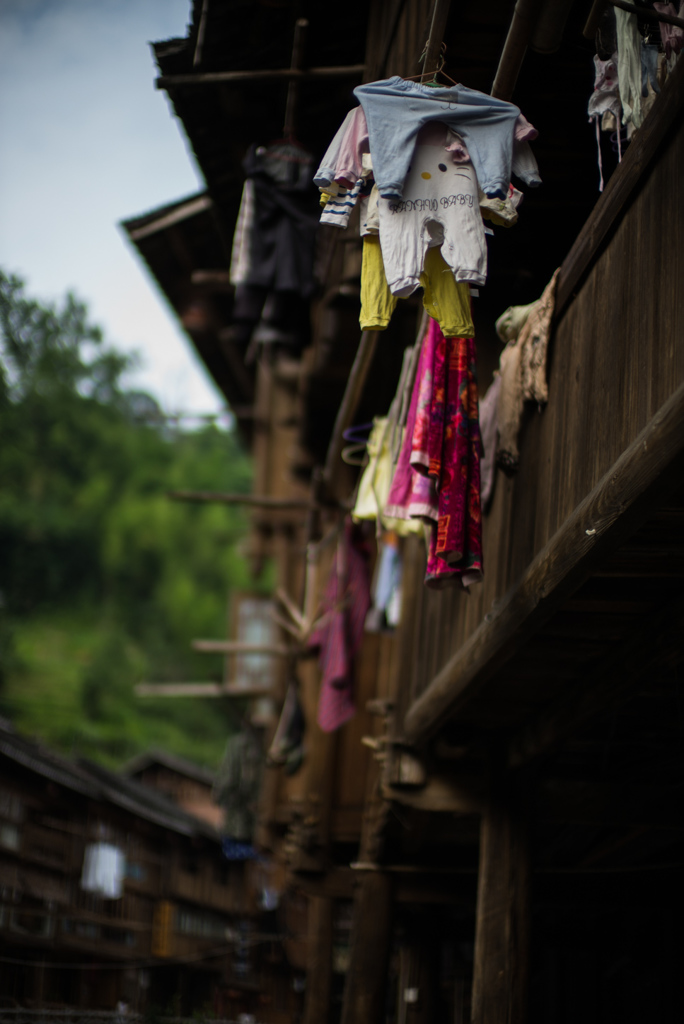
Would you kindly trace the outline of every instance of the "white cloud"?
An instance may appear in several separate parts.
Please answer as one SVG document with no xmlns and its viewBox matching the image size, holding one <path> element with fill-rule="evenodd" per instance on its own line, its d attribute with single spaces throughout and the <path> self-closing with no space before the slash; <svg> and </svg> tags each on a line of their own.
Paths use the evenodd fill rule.
<svg viewBox="0 0 684 1024">
<path fill-rule="evenodd" d="M 156 70 L 147 41 L 185 35 L 191 0 L 0 0 L 0 264 L 26 278 L 29 292 L 45 299 L 57 298 L 70 288 L 88 303 L 92 318 L 103 326 L 109 341 L 123 348 L 140 350 L 144 367 L 135 381 L 160 399 L 165 408 L 215 411 L 223 403 L 147 274 L 118 231 L 117 222 L 194 192 L 203 184 L 164 94 L 154 89 Z"/>
</svg>

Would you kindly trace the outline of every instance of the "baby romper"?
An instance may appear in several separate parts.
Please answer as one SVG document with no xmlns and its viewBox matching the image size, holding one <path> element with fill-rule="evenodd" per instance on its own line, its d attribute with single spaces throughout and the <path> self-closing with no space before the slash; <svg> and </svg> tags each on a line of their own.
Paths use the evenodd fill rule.
<svg viewBox="0 0 684 1024">
<path fill-rule="evenodd" d="M 380 238 L 385 271 L 390 290 L 395 296 L 406 297 L 418 288 L 428 248 L 438 246 L 456 281 L 482 285 L 486 282 L 487 252 L 478 195 L 478 182 L 471 162 L 463 162 L 460 155 L 457 163 L 446 147 L 453 144 L 454 137 L 443 123 L 437 122 L 423 127 L 418 136 L 401 200 L 378 199 Z"/>
</svg>

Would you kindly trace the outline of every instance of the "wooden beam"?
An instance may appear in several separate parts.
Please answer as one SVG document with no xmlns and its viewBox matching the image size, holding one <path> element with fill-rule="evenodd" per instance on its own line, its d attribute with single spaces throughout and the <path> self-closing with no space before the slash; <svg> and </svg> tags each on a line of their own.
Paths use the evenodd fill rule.
<svg viewBox="0 0 684 1024">
<path fill-rule="evenodd" d="M 481 831 L 472 998 L 472 1024 L 525 1024 L 529 967 L 530 911 L 530 872 L 528 815 L 524 796 L 509 786 L 504 788 L 497 785 L 482 820 Z"/>
<path fill-rule="evenodd" d="M 204 194 L 189 200 L 180 206 L 142 226 L 135 228 L 127 229 L 131 240 L 137 242 L 145 238 L 172 227 L 212 207 L 212 200 L 208 195 Z"/>
<path fill-rule="evenodd" d="M 425 54 L 422 71 L 425 74 L 436 72 L 441 66 L 442 47 L 450 6 L 450 0 L 433 0 L 432 14 L 428 38 L 425 45 Z"/>
<path fill-rule="evenodd" d="M 593 42 L 606 9 L 608 0 L 593 0 L 592 6 L 583 30 L 583 36 Z"/>
<path fill-rule="evenodd" d="M 307 510 L 311 505 L 310 501 L 299 499 L 275 498 L 266 496 L 200 491 L 179 490 L 167 492 L 167 497 L 173 500 L 201 503 L 218 503 L 232 505 L 245 505 L 251 507 L 269 510 Z"/>
<path fill-rule="evenodd" d="M 289 139 L 294 137 L 296 125 L 296 112 L 298 104 L 300 79 L 296 77 L 290 79 L 288 86 L 283 132 L 284 138 Z M 306 32 L 310 22 L 305 18 L 298 18 L 295 24 L 293 47 L 290 66 L 292 71 L 301 71 L 303 59 Z"/>
<path fill-rule="evenodd" d="M 507 762 L 510 769 L 518 769 L 537 761 L 546 756 L 576 730 L 606 711 L 617 700 L 624 700 L 629 692 L 642 685 L 646 676 L 652 677 L 659 667 L 682 659 L 684 652 L 684 599 L 659 608 L 643 621 L 642 626 L 617 653 L 613 650 L 596 666 L 589 677 L 577 682 L 563 695 L 536 715 L 508 744 Z"/>
<path fill-rule="evenodd" d="M 565 307 L 572 298 L 612 230 L 629 208 L 629 201 L 633 192 L 650 166 L 660 144 L 672 135 L 672 129 L 677 125 L 684 102 L 684 61 L 680 60 L 664 84 L 657 99 L 633 138 L 620 164 L 614 172 L 562 265 L 557 288 L 554 319 L 559 320 Z"/>
<path fill-rule="evenodd" d="M 470 867 L 438 867 L 414 864 L 379 864 L 368 861 L 357 861 L 351 863 L 350 868 L 357 872 L 378 872 L 401 875 L 413 875 L 424 876 L 428 879 L 436 875 L 471 875 L 475 873 L 475 869 Z"/>
<path fill-rule="evenodd" d="M 428 779 L 426 785 L 419 789 L 407 789 L 386 784 L 382 786 L 382 795 L 387 799 L 399 804 L 428 812 L 470 815 L 481 813 L 483 805 L 482 795 L 474 789 L 448 777 L 432 775 Z"/>
<path fill-rule="evenodd" d="M 227 697 L 248 698 L 272 695 L 273 691 L 272 687 L 246 687 L 235 684 L 226 684 L 207 682 L 159 683 L 141 682 L 135 686 L 135 694 L 139 697 L 206 697 L 210 698 Z"/>
<path fill-rule="evenodd" d="M 294 652 L 292 647 L 282 644 L 264 644 L 248 643 L 240 641 L 197 639 L 192 641 L 192 649 L 204 653 L 241 654 L 258 654 L 274 656 L 291 656 Z"/>
<path fill-rule="evenodd" d="M 306 991 L 303 1018 L 303 1024 L 327 1024 L 330 1012 L 332 981 L 333 909 L 334 904 L 332 898 L 312 895 L 309 899 L 308 944 Z"/>
<path fill-rule="evenodd" d="M 337 469 L 344 441 L 343 434 L 351 424 L 361 399 L 366 380 L 376 348 L 378 332 L 363 331 L 361 337 L 342 402 L 338 411 L 327 453 L 323 474 L 324 481 L 330 486 Z"/>
<path fill-rule="evenodd" d="M 491 91 L 493 97 L 509 101 L 512 96 L 528 45 L 534 31 L 536 19 L 541 7 L 542 0 L 517 0 Z"/>
<path fill-rule="evenodd" d="M 646 20 L 662 22 L 674 25 L 684 29 L 684 19 L 668 13 L 661 13 L 646 7 L 639 7 L 625 0 L 607 0 L 611 5 L 638 16 Z"/>
<path fill-rule="evenodd" d="M 155 87 L 160 90 L 168 90 L 173 88 L 190 86 L 229 85 L 252 81 L 274 81 L 327 79 L 362 76 L 365 68 L 364 64 L 342 66 L 316 67 L 305 70 L 291 68 L 235 71 L 229 72 L 210 72 L 161 76 L 155 80 Z"/>
<path fill-rule="evenodd" d="M 355 896 L 354 904 L 349 968 L 346 975 L 341 1020 L 341 1024 L 377 1024 L 384 1019 L 387 977 L 392 941 L 392 906 L 393 902 L 392 881 L 389 875 L 383 872 L 370 872 L 363 874 Z"/>
<path fill-rule="evenodd" d="M 568 517 L 556 533 L 528 566 L 519 583 L 508 592 L 496 609 L 489 614 L 466 642 L 447 663 L 410 708 L 404 722 L 404 735 L 411 742 L 423 742 L 473 696 L 600 566 L 603 561 L 648 518 L 648 514 L 679 481 L 684 462 L 684 383 L 674 393 L 587 496 Z"/>
<path fill-rule="evenodd" d="M 191 283 L 194 285 L 208 287 L 214 290 L 230 293 L 234 290 L 234 285 L 231 283 L 229 270 L 216 269 L 202 269 L 192 271 L 191 276 Z"/>
</svg>

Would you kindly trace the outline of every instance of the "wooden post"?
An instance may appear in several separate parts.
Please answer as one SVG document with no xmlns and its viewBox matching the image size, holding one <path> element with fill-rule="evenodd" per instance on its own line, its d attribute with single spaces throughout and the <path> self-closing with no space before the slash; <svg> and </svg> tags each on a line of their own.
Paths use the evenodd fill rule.
<svg viewBox="0 0 684 1024">
<path fill-rule="evenodd" d="M 528 836 L 528 807 L 520 789 L 497 779 L 481 823 L 481 831 L 472 1002 L 472 1024 L 525 1024 L 529 966 L 530 870 Z"/>
<path fill-rule="evenodd" d="M 328 1024 L 330 1008 L 332 977 L 333 905 L 333 898 L 321 896 L 310 896 L 309 902 L 308 957 L 306 995 L 303 1018 L 303 1024 Z"/>
<path fill-rule="evenodd" d="M 491 96 L 510 101 L 523 62 L 529 41 L 533 34 L 536 20 L 541 6 L 541 0 L 517 0 L 508 33 L 491 92 Z"/>
<path fill-rule="evenodd" d="M 353 927 L 349 967 L 346 978 L 341 1019 L 341 1024 L 380 1024 L 384 1019 L 387 973 L 391 949 L 392 929 L 392 885 L 390 875 L 374 871 L 364 874 L 355 895 Z"/>
<path fill-rule="evenodd" d="M 441 49 L 450 7 L 450 0 L 434 0 L 428 38 L 425 45 L 425 56 L 422 70 L 423 74 L 436 72 L 440 65 Z"/>
<path fill-rule="evenodd" d="M 287 95 L 283 134 L 286 139 L 294 138 L 296 122 L 296 113 L 299 95 L 299 81 L 293 77 L 289 82 Z M 296 71 L 301 71 L 306 31 L 309 24 L 308 20 L 300 17 L 295 24 L 294 40 L 291 61 L 291 70 Z"/>
<path fill-rule="evenodd" d="M 437 1005 L 437 996 L 439 988 L 439 945 L 429 912 L 411 920 L 412 939 L 401 945 L 399 956 L 399 962 L 397 1024 L 429 1024 L 436 1019 Z"/>
</svg>

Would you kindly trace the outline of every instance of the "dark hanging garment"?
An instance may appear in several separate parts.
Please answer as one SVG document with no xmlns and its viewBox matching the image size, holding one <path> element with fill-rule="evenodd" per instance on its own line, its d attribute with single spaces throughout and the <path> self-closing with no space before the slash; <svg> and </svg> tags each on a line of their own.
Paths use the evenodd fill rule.
<svg viewBox="0 0 684 1024">
<path fill-rule="evenodd" d="M 243 283 L 272 292 L 292 292 L 305 299 L 310 297 L 314 289 L 313 263 L 318 214 L 311 202 L 311 184 L 312 158 L 305 150 L 293 143 L 283 143 L 267 147 L 251 145 L 243 164 L 246 175 L 253 183 L 254 210 L 251 228 L 249 269 Z"/>
<path fill-rule="evenodd" d="M 250 340 L 255 344 L 276 344 L 296 355 L 308 344 L 310 330 L 308 301 L 314 290 L 314 250 L 318 220 L 311 182 L 312 156 L 295 143 L 283 142 L 266 147 L 251 145 L 243 164 L 246 180 L 233 246 L 230 278 L 236 287 L 233 315 L 233 340 L 240 350 L 247 350 Z"/>
</svg>

